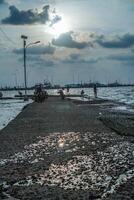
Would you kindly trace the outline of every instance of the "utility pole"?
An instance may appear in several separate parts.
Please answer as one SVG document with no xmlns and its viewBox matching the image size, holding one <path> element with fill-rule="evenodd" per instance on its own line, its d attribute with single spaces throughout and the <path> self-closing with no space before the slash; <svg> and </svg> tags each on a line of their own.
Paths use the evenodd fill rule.
<svg viewBox="0 0 134 200">
<path fill-rule="evenodd" d="M 75 81 L 74 80 L 75 79 L 74 76 L 74 71 L 73 73 L 73 86 Z"/>
<path fill-rule="evenodd" d="M 79 84 L 79 72 L 78 74 L 78 86 Z"/>
<path fill-rule="evenodd" d="M 28 37 L 24 35 L 21 35 L 21 37 L 23 40 L 23 46 L 24 60 L 24 83 L 25 91 L 25 95 L 24 100 L 27 101 L 28 100 L 27 93 L 27 77 L 26 64 L 26 39 L 27 41 Z"/>
<path fill-rule="evenodd" d="M 28 37 L 24 35 L 21 35 L 21 39 L 23 39 L 23 47 L 24 61 L 24 80 L 25 94 L 24 101 L 27 101 L 28 100 L 27 91 L 27 76 L 26 61 L 26 50 L 29 46 L 34 45 L 40 43 L 40 41 L 37 41 L 33 43 L 29 43 L 27 46 L 26 41 L 28 38 Z"/>
</svg>

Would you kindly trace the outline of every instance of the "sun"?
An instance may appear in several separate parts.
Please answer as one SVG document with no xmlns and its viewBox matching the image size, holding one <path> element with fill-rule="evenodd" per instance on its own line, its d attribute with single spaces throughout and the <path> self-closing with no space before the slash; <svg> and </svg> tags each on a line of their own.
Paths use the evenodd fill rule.
<svg viewBox="0 0 134 200">
<path fill-rule="evenodd" d="M 62 33 L 69 32 L 70 30 L 70 28 L 68 20 L 64 18 L 61 18 L 63 19 L 52 26 L 48 27 L 46 31 L 48 33 L 52 35 L 56 38 L 60 36 Z"/>
</svg>

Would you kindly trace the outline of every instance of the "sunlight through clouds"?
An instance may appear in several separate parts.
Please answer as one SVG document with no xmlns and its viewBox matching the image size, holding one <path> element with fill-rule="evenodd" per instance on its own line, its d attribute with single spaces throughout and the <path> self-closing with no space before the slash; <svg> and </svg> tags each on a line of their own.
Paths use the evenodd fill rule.
<svg viewBox="0 0 134 200">
<path fill-rule="evenodd" d="M 51 35 L 55 38 L 57 38 L 63 33 L 69 32 L 71 29 L 70 23 L 67 17 L 63 16 L 61 18 L 61 20 L 60 20 L 56 23 L 52 25 L 50 23 L 47 27 L 46 29 L 45 27 L 45 33 L 49 33 Z"/>
</svg>

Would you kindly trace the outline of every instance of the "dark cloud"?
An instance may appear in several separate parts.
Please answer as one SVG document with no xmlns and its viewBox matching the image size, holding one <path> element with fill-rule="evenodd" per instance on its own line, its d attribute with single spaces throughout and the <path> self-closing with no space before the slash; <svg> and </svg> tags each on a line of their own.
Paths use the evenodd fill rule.
<svg viewBox="0 0 134 200">
<path fill-rule="evenodd" d="M 44 59 L 41 60 L 37 62 L 35 62 L 35 66 L 44 67 L 52 67 L 56 64 L 51 60 L 42 60 Z"/>
<path fill-rule="evenodd" d="M 120 54 L 116 55 L 111 55 L 106 58 L 108 59 L 117 61 L 126 66 L 129 66 L 127 65 L 131 66 L 130 65 L 133 66 L 134 66 L 134 55 L 132 54 Z"/>
<path fill-rule="evenodd" d="M 35 56 L 31 56 L 28 58 L 28 62 L 29 61 L 34 64 L 31 65 L 35 67 L 37 68 L 38 67 L 42 67 L 40 68 L 45 67 L 53 67 L 55 64 L 53 60 L 51 59 L 45 59 L 47 58 L 44 59 L 38 56 L 39 57 Z"/>
<path fill-rule="evenodd" d="M 31 65 L 30 66 L 38 68 L 43 67 L 52 67 L 56 64 L 55 63 L 52 59 L 44 58 L 44 60 L 41 56 L 37 55 L 28 55 L 27 57 L 27 61 L 29 64 L 27 65 Z M 23 58 L 22 57 L 18 59 L 19 62 L 23 62 Z"/>
<path fill-rule="evenodd" d="M 110 59 L 124 62 L 130 61 L 134 61 L 134 55 L 130 54 L 121 54 L 117 55 L 111 55 L 107 58 Z"/>
<path fill-rule="evenodd" d="M 8 3 L 4 0 L 0 0 L 0 5 L 2 4 L 6 4 Z"/>
<path fill-rule="evenodd" d="M 82 58 L 80 54 L 70 54 L 69 58 L 67 58 L 61 61 L 64 63 L 71 64 L 78 64 L 76 63 L 81 64 L 79 63 L 84 64 L 93 64 L 97 63 L 100 59 L 101 58 L 94 58 L 96 59 L 92 58 L 88 59 Z"/>
<path fill-rule="evenodd" d="M 106 36 L 102 35 L 98 36 L 92 35 L 92 37 L 96 38 L 95 42 L 99 44 L 101 46 L 105 48 L 129 48 L 133 46 L 134 44 L 134 34 L 131 34 L 127 33 L 129 34 L 125 34 L 122 36 L 117 36 L 117 35 L 112 38 L 113 39 L 108 39 Z"/>
<path fill-rule="evenodd" d="M 79 59 L 81 55 L 79 54 L 70 54 L 70 58 L 73 60 L 78 60 Z"/>
<path fill-rule="evenodd" d="M 27 53 L 33 55 L 49 54 L 54 54 L 55 50 L 55 47 L 54 47 L 50 45 L 46 46 L 42 45 L 37 45 L 39 46 L 32 46 L 27 49 Z M 23 49 L 22 48 L 20 49 L 14 49 L 13 52 L 17 54 L 23 54 Z"/>
<path fill-rule="evenodd" d="M 70 48 L 74 48 L 81 49 L 85 48 L 90 44 L 87 42 L 79 42 L 74 39 L 73 38 L 73 32 L 68 32 L 61 34 L 57 39 L 53 39 L 52 42 L 53 45 L 63 47 Z"/>
<path fill-rule="evenodd" d="M 58 19 L 58 15 L 53 16 L 52 20 L 51 18 L 50 20 L 50 15 L 49 13 L 50 9 L 49 5 L 47 5 L 43 7 L 41 12 L 38 12 L 37 8 L 36 10 L 26 10 L 28 11 L 21 10 L 21 11 L 17 8 L 15 6 L 11 6 L 9 7 L 10 13 L 9 17 L 7 17 L 4 19 L 2 21 L 3 24 L 19 25 L 34 24 L 47 24 L 45 23 L 49 22 L 53 25 L 54 23 L 58 23 L 56 22 L 62 19 L 59 17 Z"/>
</svg>

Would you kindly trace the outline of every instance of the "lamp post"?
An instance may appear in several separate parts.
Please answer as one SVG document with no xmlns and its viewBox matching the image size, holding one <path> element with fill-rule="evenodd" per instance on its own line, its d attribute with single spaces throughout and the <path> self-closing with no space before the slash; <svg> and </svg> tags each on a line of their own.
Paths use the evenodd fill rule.
<svg viewBox="0 0 134 200">
<path fill-rule="evenodd" d="M 27 93 L 27 77 L 26 62 L 26 50 L 29 46 L 40 43 L 40 41 L 37 41 L 33 43 L 29 43 L 27 46 L 26 41 L 28 38 L 28 37 L 24 35 L 21 35 L 21 39 L 23 39 L 23 47 L 24 61 L 24 80 L 25 94 L 24 101 L 27 101 L 28 100 Z"/>
</svg>

